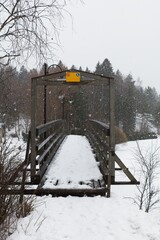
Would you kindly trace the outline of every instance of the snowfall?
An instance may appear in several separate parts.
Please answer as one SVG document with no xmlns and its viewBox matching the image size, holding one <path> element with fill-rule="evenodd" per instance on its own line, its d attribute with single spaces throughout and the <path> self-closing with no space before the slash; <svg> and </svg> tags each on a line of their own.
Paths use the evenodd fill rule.
<svg viewBox="0 0 160 240">
<path fill-rule="evenodd" d="M 115 185 L 111 187 L 111 198 L 99 196 L 91 197 L 54 197 L 50 196 L 36 197 L 34 201 L 34 210 L 26 217 L 18 220 L 17 229 L 7 240 L 95 240 L 160 240 L 160 204 L 155 206 L 157 207 L 148 213 L 138 208 L 136 202 L 138 191 L 136 185 Z M 54 186 L 54 181 L 58 178 L 62 187 L 66 186 L 67 182 L 71 182 L 72 187 L 79 187 L 78 183 L 80 179 L 87 182 L 94 178 L 101 178 L 101 176 L 91 148 L 86 138 L 82 136 L 72 136 L 66 138 L 56 155 L 55 159 L 46 175 L 45 187 L 50 187 Z M 123 162 L 137 179 L 141 181 L 141 174 L 135 157 L 137 149 L 137 143 L 134 141 L 123 144 L 116 145 L 116 153 Z M 160 138 L 152 140 L 143 140 L 139 141 L 139 145 L 143 153 L 150 151 L 160 146 Z M 126 180 L 126 176 L 119 171 L 116 175 L 116 180 Z M 160 170 L 157 176 L 156 184 L 160 184 Z"/>
</svg>

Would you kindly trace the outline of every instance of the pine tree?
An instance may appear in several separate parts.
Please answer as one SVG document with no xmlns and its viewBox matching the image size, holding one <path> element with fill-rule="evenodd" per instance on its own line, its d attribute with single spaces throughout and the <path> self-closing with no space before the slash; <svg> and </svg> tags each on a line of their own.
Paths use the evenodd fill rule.
<svg viewBox="0 0 160 240">
<path fill-rule="evenodd" d="M 91 72 L 87 66 L 85 71 L 89 73 Z"/>
<path fill-rule="evenodd" d="M 62 64 L 64 63 L 60 60 L 57 65 L 61 68 L 61 70 L 67 70 L 67 68 L 65 64 Z M 57 69 L 60 70 L 59 68 Z"/>
<path fill-rule="evenodd" d="M 98 62 L 95 69 L 95 73 L 100 75 L 101 73 L 102 75 L 101 68 L 100 62 Z"/>
<path fill-rule="evenodd" d="M 144 89 L 140 86 L 136 86 L 135 91 L 136 108 L 137 113 L 142 114 L 146 113 L 145 112 L 145 106 L 144 101 L 145 103 L 144 94 Z"/>
<path fill-rule="evenodd" d="M 122 74 L 118 69 L 115 74 L 115 116 L 116 126 L 121 127 L 122 123 L 123 115 L 123 87 L 124 83 L 123 82 L 123 78 Z"/>
<path fill-rule="evenodd" d="M 72 64 L 71 69 L 75 70 L 73 69 L 77 69 L 75 65 L 73 65 Z"/>
<path fill-rule="evenodd" d="M 144 91 L 144 109 L 145 113 L 153 114 L 155 111 L 156 103 L 157 105 L 158 96 L 156 91 L 155 88 L 147 87 Z"/>
<path fill-rule="evenodd" d="M 136 113 L 136 109 L 135 92 L 135 82 L 134 82 L 131 74 L 129 74 L 124 80 L 123 95 L 123 128 L 124 132 L 128 134 L 132 134 L 135 130 L 135 125 Z"/>
<path fill-rule="evenodd" d="M 114 75 L 112 66 L 109 60 L 106 58 L 101 65 L 101 71 L 103 75 L 108 76 L 113 76 Z"/>
<path fill-rule="evenodd" d="M 114 75 L 113 69 L 111 64 L 109 60 L 107 58 L 105 59 L 104 60 L 102 64 L 101 64 L 98 62 L 96 66 L 95 73 L 104 75 L 109 77 Z"/>
<path fill-rule="evenodd" d="M 160 133 L 160 101 L 159 101 L 156 106 L 155 110 L 153 114 L 154 118 L 154 123 L 157 128 L 158 132 L 159 135 Z"/>
<path fill-rule="evenodd" d="M 23 64 L 22 67 L 20 69 L 18 76 L 19 81 L 24 83 L 28 81 L 28 72 L 26 68 L 25 68 Z"/>
</svg>

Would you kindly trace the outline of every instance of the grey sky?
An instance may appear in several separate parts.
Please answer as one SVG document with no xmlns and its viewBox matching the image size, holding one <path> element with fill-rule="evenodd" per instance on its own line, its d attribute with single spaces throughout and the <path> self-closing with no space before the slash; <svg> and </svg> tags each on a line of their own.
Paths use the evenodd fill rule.
<svg viewBox="0 0 160 240">
<path fill-rule="evenodd" d="M 62 60 L 69 68 L 73 64 L 78 67 L 81 65 L 84 69 L 87 65 L 93 71 L 98 61 L 102 62 L 106 57 L 110 60 L 115 71 L 118 69 L 125 75 L 131 73 L 136 81 L 139 76 L 143 86 L 148 86 L 155 87 L 160 94 L 160 70 L 160 60 L 159 62 L 160 54 L 160 0 L 97 0 L 84 0 L 84 4 L 82 4 L 77 0 L 75 0 L 75 4 L 69 7 L 68 9 L 72 16 L 73 20 L 73 26 L 70 18 L 66 16 L 64 23 L 64 28 L 60 35 L 62 50 L 58 50 L 56 54 L 58 58 Z"/>
</svg>

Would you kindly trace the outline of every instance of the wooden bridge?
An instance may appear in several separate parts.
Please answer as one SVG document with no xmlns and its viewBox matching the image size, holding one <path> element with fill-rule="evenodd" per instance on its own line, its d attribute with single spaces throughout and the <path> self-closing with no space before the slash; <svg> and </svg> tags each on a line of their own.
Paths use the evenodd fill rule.
<svg viewBox="0 0 160 240">
<path fill-rule="evenodd" d="M 13 174 L 8 183 L 8 186 L 14 185 L 18 187 L 13 189 L 11 188 L 7 190 L 9 194 L 35 194 L 37 195 L 52 194 L 52 196 L 69 196 L 67 195 L 82 196 L 86 195 L 89 196 L 101 195 L 110 197 L 111 185 L 116 184 L 139 184 L 139 183 L 124 164 L 115 153 L 115 141 L 114 96 L 114 80 L 113 78 L 77 70 L 68 70 L 47 74 L 46 67 L 44 75 L 32 78 L 31 83 L 31 130 L 29 133 L 26 154 L 25 160 L 19 166 Z M 50 164 L 54 161 L 54 157 L 65 137 L 73 133 L 69 127 L 66 119 L 58 119 L 47 122 L 46 119 L 46 90 L 47 86 L 57 86 L 68 85 L 72 88 L 72 85 L 83 85 L 91 84 L 95 86 L 103 83 L 108 86 L 109 92 L 108 91 L 109 101 L 109 117 L 107 124 L 95 119 L 87 119 L 78 130 L 75 128 L 74 134 L 79 134 L 87 138 L 92 148 L 95 155 L 95 161 L 97 162 L 102 176 L 101 179 L 90 179 L 90 184 L 88 188 L 82 186 L 82 181 L 78 182 L 80 186 L 77 189 L 68 187 L 66 188 L 62 188 L 58 186 L 59 179 L 55 182 L 56 188 L 45 188 L 45 178 L 46 171 L 50 168 Z M 44 86 L 44 120 L 43 124 L 37 125 L 37 121 L 36 117 L 37 113 L 37 86 Z M 115 172 L 121 170 L 128 176 L 128 181 L 118 182 L 115 179 Z M 18 182 L 17 178 L 20 173 L 22 177 Z M 115 168 L 115 163 L 120 167 Z"/>
</svg>

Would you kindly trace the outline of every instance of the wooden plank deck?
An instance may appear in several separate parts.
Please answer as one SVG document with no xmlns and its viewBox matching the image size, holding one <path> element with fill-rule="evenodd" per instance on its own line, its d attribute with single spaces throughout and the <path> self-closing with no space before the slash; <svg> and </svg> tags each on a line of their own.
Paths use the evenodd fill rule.
<svg viewBox="0 0 160 240">
<path fill-rule="evenodd" d="M 105 196 L 107 191 L 107 188 L 103 180 L 102 179 L 97 181 L 96 180 L 92 180 L 92 182 L 88 183 L 83 182 L 79 182 L 79 184 L 78 188 L 70 188 L 71 185 L 72 187 L 72 182 L 68 182 L 68 186 L 66 188 L 62 188 L 61 185 L 58 184 L 59 181 L 57 180 L 54 185 L 57 188 L 43 188 L 43 186 L 39 186 L 35 192 L 35 194 L 40 196 L 43 195 L 49 195 L 49 194 L 55 197 L 56 196 L 61 196 L 65 197 L 70 195 L 71 196 L 94 196 L 98 195 Z M 88 187 L 86 188 L 85 186 L 87 185 Z"/>
<path fill-rule="evenodd" d="M 41 188 L 33 189 L 24 189 L 23 193 L 25 194 L 23 195 L 35 195 L 39 196 L 48 195 L 52 195 L 53 197 L 57 197 L 61 196 L 63 197 L 72 196 L 76 196 L 80 197 L 87 196 L 91 197 L 99 195 L 104 196 L 106 195 L 106 191 L 107 191 L 106 187 L 102 188 L 103 187 L 99 188 L 81 189 L 64 189 L 60 188 L 54 189 L 45 189 Z M 8 189 L 6 190 L 1 190 L 1 194 L 6 193 L 4 194 L 16 195 L 20 195 L 21 191 L 20 189 Z"/>
<path fill-rule="evenodd" d="M 69 135 L 64 141 L 61 146 L 59 151 L 58 151 L 56 156 L 48 167 L 48 170 L 42 180 L 38 187 L 37 191 L 37 195 L 50 194 L 53 196 L 66 196 L 70 195 L 75 196 L 82 196 L 87 195 L 85 196 L 105 195 L 107 191 L 107 188 L 104 181 L 97 162 L 93 153 L 90 145 L 86 137 L 82 136 Z"/>
</svg>

